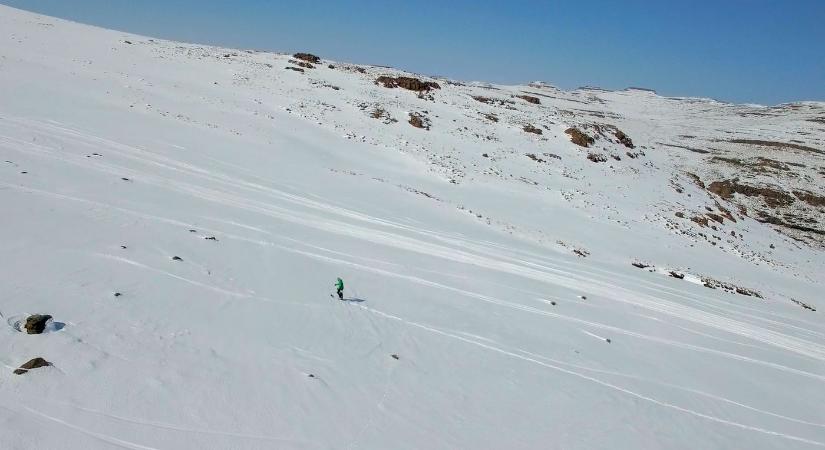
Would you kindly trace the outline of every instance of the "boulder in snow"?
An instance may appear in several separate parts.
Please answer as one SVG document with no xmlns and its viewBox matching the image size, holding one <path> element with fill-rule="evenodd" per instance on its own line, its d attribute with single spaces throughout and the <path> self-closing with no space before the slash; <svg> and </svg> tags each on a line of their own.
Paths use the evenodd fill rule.
<svg viewBox="0 0 825 450">
<path fill-rule="evenodd" d="M 18 368 L 13 373 L 19 375 L 27 373 L 29 370 L 33 369 L 47 366 L 51 366 L 52 364 L 41 357 L 36 357 L 23 364 Z"/>
<path fill-rule="evenodd" d="M 48 322 L 52 319 L 52 315 L 38 314 L 34 314 L 27 318 L 24 326 L 28 334 L 42 334 L 46 327 Z"/>
</svg>

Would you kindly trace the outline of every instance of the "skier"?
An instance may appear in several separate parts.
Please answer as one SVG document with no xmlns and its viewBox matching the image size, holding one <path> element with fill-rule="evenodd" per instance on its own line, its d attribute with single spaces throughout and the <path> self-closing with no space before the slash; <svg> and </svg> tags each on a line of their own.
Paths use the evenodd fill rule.
<svg viewBox="0 0 825 450">
<path fill-rule="evenodd" d="M 343 295 L 344 285 L 343 281 L 339 276 L 336 281 L 335 285 L 339 299 L 343 301 Z"/>
</svg>

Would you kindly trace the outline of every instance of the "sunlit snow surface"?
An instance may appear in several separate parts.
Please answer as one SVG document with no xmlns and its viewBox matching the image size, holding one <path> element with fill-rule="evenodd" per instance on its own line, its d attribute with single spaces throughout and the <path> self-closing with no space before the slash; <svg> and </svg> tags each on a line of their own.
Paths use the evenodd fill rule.
<svg viewBox="0 0 825 450">
<path fill-rule="evenodd" d="M 724 130 L 780 141 L 806 126 L 806 144 L 824 149 L 825 126 L 802 119 L 823 104 L 811 103 L 771 121 L 741 112 L 759 109 L 694 99 L 667 99 L 646 91 L 562 91 L 548 87 L 441 84 L 431 100 L 373 84 L 377 76 L 398 71 L 326 61 L 303 73 L 287 70 L 291 56 L 176 43 L 88 27 L 0 6 L 0 312 L 5 326 L 0 334 L 0 449 L 803 449 L 825 447 L 825 329 L 821 311 L 804 310 L 790 298 L 823 308 L 824 254 L 749 218 L 719 225 L 717 232 L 674 217 L 676 210 L 699 211 L 716 200 L 680 176 L 704 156 L 667 145 L 688 134 L 725 138 Z M 613 124 L 631 136 L 643 156 L 631 159 L 617 142 L 597 141 L 596 150 L 622 158 L 594 164 L 563 130 L 590 121 Z M 38 336 L 18 332 L 19 322 L 34 313 L 51 314 L 59 325 Z M 703 275 L 759 291 L 764 299 L 704 288 Z M 11 371 L 38 355 L 54 364 L 19 376 Z M 427 115 L 432 129 L 417 129 L 406 123 L 411 112 Z M 331 298 L 339 275 L 346 283 L 345 302 Z M 511 96 L 525 92 L 544 94 L 538 106 Z M 472 99 L 472 95 L 512 100 L 503 107 Z M 527 123 L 544 128 L 541 137 L 521 130 Z M 397 122 L 370 116 L 378 106 Z M 649 271 L 630 266 L 634 260 L 653 264 Z M 694 232 L 719 236 L 714 246 Z M 822 177 L 799 181 L 821 187 Z M 681 194 L 670 182 L 681 179 Z"/>
</svg>

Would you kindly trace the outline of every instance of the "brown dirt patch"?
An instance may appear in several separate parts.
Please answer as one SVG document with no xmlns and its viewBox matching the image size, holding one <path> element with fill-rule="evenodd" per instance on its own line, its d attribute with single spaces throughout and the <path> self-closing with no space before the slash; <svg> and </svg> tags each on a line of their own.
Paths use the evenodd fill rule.
<svg viewBox="0 0 825 450">
<path fill-rule="evenodd" d="M 587 148 L 595 142 L 594 138 L 584 133 L 577 128 L 573 127 L 566 129 L 565 133 L 569 135 L 573 143 L 579 146 Z"/>
</svg>

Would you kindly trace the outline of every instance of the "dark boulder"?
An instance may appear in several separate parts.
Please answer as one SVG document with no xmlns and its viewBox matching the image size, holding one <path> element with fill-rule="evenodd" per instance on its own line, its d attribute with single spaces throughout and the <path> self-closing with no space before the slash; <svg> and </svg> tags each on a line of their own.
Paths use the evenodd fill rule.
<svg viewBox="0 0 825 450">
<path fill-rule="evenodd" d="M 293 55 L 294 58 L 305 61 L 311 63 L 317 64 L 321 62 L 321 58 L 317 56 L 309 53 L 297 53 Z"/>
<path fill-rule="evenodd" d="M 45 329 L 48 322 L 53 317 L 50 315 L 35 314 L 30 316 L 27 318 L 24 326 L 28 334 L 41 334 Z"/>
<path fill-rule="evenodd" d="M 44 359 L 40 357 L 36 357 L 23 364 L 22 366 L 14 371 L 14 374 L 20 375 L 28 372 L 29 370 L 42 367 L 51 366 L 52 364 Z"/>
</svg>

